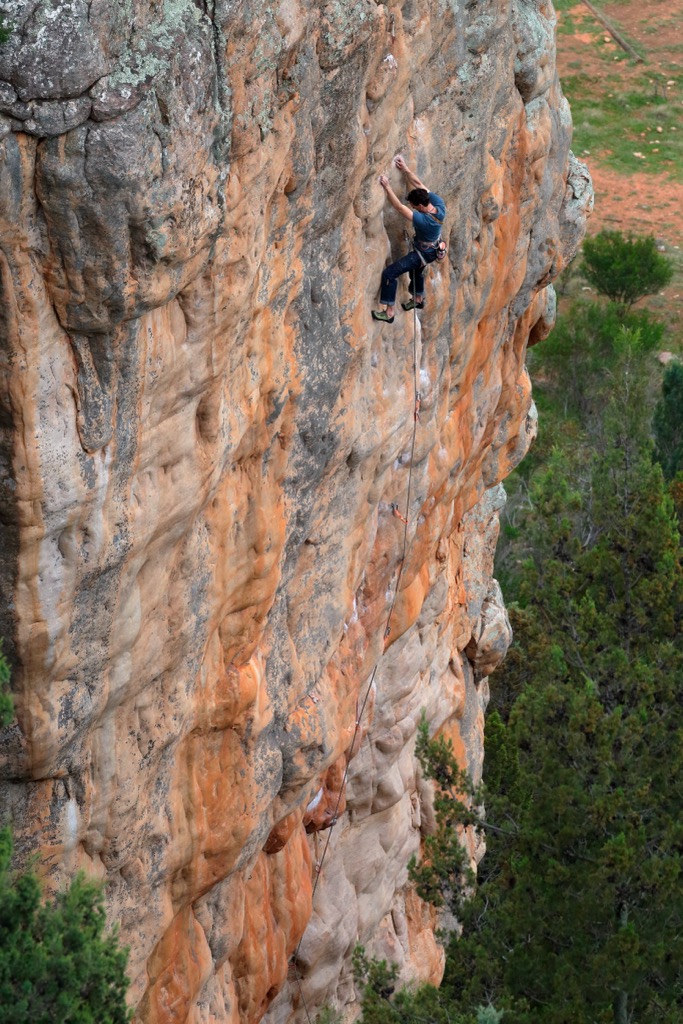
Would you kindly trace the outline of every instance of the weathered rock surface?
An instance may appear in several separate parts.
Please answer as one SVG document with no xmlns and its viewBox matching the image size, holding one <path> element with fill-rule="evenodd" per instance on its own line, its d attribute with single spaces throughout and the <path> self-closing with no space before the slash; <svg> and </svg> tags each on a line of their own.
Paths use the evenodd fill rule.
<svg viewBox="0 0 683 1024">
<path fill-rule="evenodd" d="M 4 0 L 11 39 L 0 47 L 1 519 L 3 532 L 1 633 L 11 659 L 17 718 L 1 739 L 2 799 L 22 853 L 37 852 L 51 886 L 79 867 L 107 881 L 108 904 L 131 948 L 132 999 L 143 1022 L 255 1022 L 268 1010 L 273 1023 L 301 1012 L 299 986 L 287 970 L 299 939 L 298 972 L 308 1006 L 353 1003 L 349 956 L 357 940 L 401 962 L 407 975 L 438 978 L 441 964 L 429 914 L 407 885 L 406 865 L 431 814 L 412 751 L 420 710 L 451 733 L 463 760 L 480 771 L 487 676 L 504 652 L 510 631 L 491 569 L 502 480 L 527 449 L 536 423 L 524 364 L 526 344 L 546 336 L 555 310 L 550 282 L 576 250 L 591 195 L 587 172 L 569 156 L 570 119 L 555 73 L 552 6 L 539 0 L 405 0 L 401 2 L 281 0 Z M 403 225 L 384 205 L 377 179 L 398 149 L 448 204 L 449 262 L 429 270 L 428 303 L 416 341 L 421 408 L 412 467 L 407 550 L 397 595 L 404 527 L 390 506 L 407 502 L 414 404 L 411 317 L 382 328 L 369 319 L 383 263 L 403 247 Z M 339 816 L 321 872 L 316 869 L 335 814 Z M 358 738 L 353 731 L 376 667 Z M 387 611 L 396 596 L 390 636 L 384 637 Z"/>
</svg>

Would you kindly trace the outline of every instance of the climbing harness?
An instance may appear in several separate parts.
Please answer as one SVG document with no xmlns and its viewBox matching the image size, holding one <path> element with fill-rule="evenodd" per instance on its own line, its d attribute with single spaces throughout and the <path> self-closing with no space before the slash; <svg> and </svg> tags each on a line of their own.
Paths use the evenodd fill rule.
<svg viewBox="0 0 683 1024">
<path fill-rule="evenodd" d="M 391 635 L 391 623 L 405 565 L 408 548 L 408 533 L 412 486 L 413 468 L 421 395 L 418 388 L 417 349 L 417 306 L 413 306 L 413 375 L 414 409 L 405 514 L 401 514 L 399 504 L 393 501 L 390 506 L 392 514 L 404 524 L 402 550 L 399 562 L 399 569 L 383 636 L 385 640 Z M 311 897 L 313 902 L 321 875 L 324 862 L 330 844 L 333 828 L 337 823 L 342 797 L 347 781 L 350 762 L 347 759 L 335 808 L 321 856 L 316 859 L 314 870 L 315 874 Z M 365 709 L 373 688 L 379 664 L 379 659 L 374 667 L 360 707 L 357 711 L 353 737 L 348 749 L 353 749 L 361 727 Z M 308 1024 L 313 1024 L 304 995 L 297 963 L 303 939 L 303 934 L 291 958 L 298 990 Z M 415 291 L 415 271 L 412 269 L 413 295 Z"/>
<path fill-rule="evenodd" d="M 413 240 L 413 247 L 422 262 L 423 268 L 429 265 L 433 260 L 426 260 L 424 254 L 429 254 L 434 253 L 434 259 L 440 261 L 446 258 L 447 252 L 447 245 L 440 235 L 434 243 L 420 242 L 415 237 Z"/>
</svg>

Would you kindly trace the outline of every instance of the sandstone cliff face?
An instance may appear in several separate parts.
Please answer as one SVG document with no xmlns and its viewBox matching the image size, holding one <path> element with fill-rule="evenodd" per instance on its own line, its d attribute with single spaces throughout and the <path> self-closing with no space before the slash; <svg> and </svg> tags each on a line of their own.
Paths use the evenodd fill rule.
<svg viewBox="0 0 683 1024">
<path fill-rule="evenodd" d="M 491 569 L 503 478 L 524 454 L 535 428 L 524 349 L 548 331 L 554 314 L 551 281 L 575 251 L 591 196 L 587 174 L 568 153 L 571 121 L 555 75 L 552 6 L 540 0 L 328 0 L 3 0 L 12 39 L 0 47 L 0 262 L 2 333 L 1 495 L 3 604 L 0 631 L 12 661 L 17 721 L 1 737 L 2 799 L 22 852 L 36 851 L 51 886 L 79 867 L 106 881 L 109 907 L 131 949 L 132 999 L 143 1022 L 224 1022 L 286 1021 L 302 1007 L 287 961 L 303 934 L 297 967 L 308 1006 L 353 1004 L 349 957 L 356 940 L 403 963 L 406 974 L 437 978 L 441 967 L 430 916 L 408 887 L 406 865 L 431 814 L 412 753 L 419 710 L 452 735 L 463 760 L 480 771 L 487 676 L 504 652 L 510 631 Z M 406 559 L 396 595 L 404 528 L 390 506 L 406 502 L 414 408 L 411 316 L 382 328 L 369 320 L 383 263 L 403 250 L 403 228 L 376 182 L 398 149 L 448 204 L 449 262 L 432 268 L 416 343 L 421 409 L 414 456 Z M 349 774 L 325 863 L 318 867 L 349 759 Z M 354 725 L 374 667 L 378 666 L 353 751 Z M 390 636 L 384 637 L 387 610 L 397 596 Z"/>
</svg>

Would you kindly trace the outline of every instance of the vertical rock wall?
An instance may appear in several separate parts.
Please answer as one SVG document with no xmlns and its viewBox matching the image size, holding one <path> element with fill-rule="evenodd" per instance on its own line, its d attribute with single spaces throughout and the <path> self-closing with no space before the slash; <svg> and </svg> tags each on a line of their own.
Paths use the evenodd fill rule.
<svg viewBox="0 0 683 1024">
<path fill-rule="evenodd" d="M 284 1021 L 302 1009 L 287 961 L 303 934 L 298 964 L 308 1007 L 353 1002 L 348 956 L 358 939 L 404 964 L 405 973 L 437 978 L 441 968 L 429 914 L 407 886 L 406 864 L 430 818 L 412 755 L 419 710 L 452 733 L 463 760 L 480 771 L 486 676 L 505 650 L 509 630 L 491 568 L 503 478 L 524 454 L 535 427 L 524 349 L 547 333 L 553 318 L 552 280 L 576 250 L 591 194 L 587 174 L 569 155 L 570 119 L 555 73 L 552 6 L 539 0 L 328 0 L 3 0 L 11 40 L 0 45 L 0 242 L 1 322 L 0 496 L 2 601 L 0 631 L 12 662 L 16 720 L 2 735 L 0 793 L 21 853 L 38 853 L 48 885 L 57 886 L 78 867 L 106 881 L 108 906 L 131 950 L 132 999 L 144 1024 L 228 1022 Z M 413 318 L 400 315 L 391 328 L 369 318 L 385 259 L 404 250 L 403 222 L 386 207 L 377 179 L 398 149 L 448 205 L 449 261 L 429 270 L 428 303 L 416 339 L 421 410 L 414 451 L 407 554 L 396 596 L 404 527 L 390 507 L 406 503 L 413 424 Z M 352 754 L 337 824 L 311 909 L 312 880 Z M 353 751 L 354 723 L 375 665 L 377 672 Z M 384 638 L 387 610 L 396 595 L 391 634 Z"/>
</svg>

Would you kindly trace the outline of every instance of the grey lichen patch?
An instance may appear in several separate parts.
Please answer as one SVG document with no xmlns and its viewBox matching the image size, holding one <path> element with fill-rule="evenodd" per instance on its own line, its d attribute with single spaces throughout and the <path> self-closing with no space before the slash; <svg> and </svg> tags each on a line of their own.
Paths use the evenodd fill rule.
<svg viewBox="0 0 683 1024">
<path fill-rule="evenodd" d="M 321 44 L 320 63 L 323 68 L 334 67 L 370 38 L 377 18 L 381 16 L 376 7 L 370 0 L 353 0 L 346 2 L 339 0 L 331 0 L 324 9 L 321 27 Z"/>
<path fill-rule="evenodd" d="M 450 12 L 456 19 L 459 15 L 460 11 L 459 4 L 459 0 L 439 0 L 439 13 L 442 17 Z"/>
<path fill-rule="evenodd" d="M 273 129 L 275 114 L 284 97 L 292 96 L 296 90 L 291 66 L 294 56 L 284 37 L 277 19 L 275 6 L 267 5 L 255 13 L 254 31 L 248 35 L 244 48 L 245 77 L 248 88 L 244 108 L 236 115 L 235 122 L 239 128 L 246 131 L 253 124 L 257 125 L 262 142 Z"/>
<path fill-rule="evenodd" d="M 272 98 L 264 97 L 263 105 L 260 111 L 254 115 L 254 119 L 259 128 L 262 142 L 273 129 L 273 119 Z"/>
<path fill-rule="evenodd" d="M 252 109 L 252 117 L 259 128 L 262 141 L 272 131 L 274 114 L 276 105 L 277 72 L 279 59 L 285 47 L 284 42 L 273 21 L 267 20 L 263 32 L 260 36 L 254 53 L 253 64 L 256 79 L 264 79 L 260 92 L 260 97 L 256 100 Z M 266 8 L 266 16 L 271 9 Z"/>
<path fill-rule="evenodd" d="M 183 35 L 189 39 L 196 35 L 200 23 L 205 20 L 208 29 L 209 19 L 189 0 L 165 0 L 161 20 L 150 25 L 144 33 L 134 35 L 126 46 L 115 69 L 95 85 L 91 91 L 93 103 L 93 116 L 99 120 L 118 115 L 131 109 L 139 103 L 147 86 L 159 76 L 170 72 L 178 47 L 179 36 Z M 185 72 L 192 74 L 191 63 Z M 201 59 L 202 53 L 199 49 L 197 59 Z"/>
<path fill-rule="evenodd" d="M 143 39 L 137 49 L 128 48 L 122 56 L 120 67 L 94 88 L 98 89 L 106 86 L 115 89 L 127 86 L 133 88 L 151 79 L 160 72 L 168 67 L 168 61 L 166 57 L 161 57 L 152 52 L 145 52 L 147 42 Z"/>
<path fill-rule="evenodd" d="M 514 36 L 517 49 L 515 61 L 515 84 L 525 103 L 546 92 L 552 81 L 555 73 L 554 42 L 555 16 L 550 6 L 548 16 L 522 0 L 514 0 L 511 10 Z"/>
<path fill-rule="evenodd" d="M 17 101 L 17 96 L 16 92 L 8 82 L 0 82 L 0 109 L 11 108 Z"/>
<path fill-rule="evenodd" d="M 253 63 L 255 75 L 259 76 L 277 71 L 278 60 L 285 47 L 284 41 L 274 22 L 267 22 L 259 36 L 254 55 Z"/>
<path fill-rule="evenodd" d="M 28 5 L 24 0 L 5 0 L 0 9 L 12 31 L 10 42 L 0 48 L 0 77 L 12 83 L 21 100 L 44 99 L 71 99 L 82 95 L 95 81 L 109 70 L 109 59 L 102 42 L 89 19 L 90 6 L 86 0 L 56 0 Z"/>
<path fill-rule="evenodd" d="M 468 27 L 465 34 L 467 47 L 471 53 L 484 54 L 493 44 L 495 38 L 507 25 L 507 18 L 505 10 L 495 13 L 485 14 L 475 19 Z"/>
</svg>

